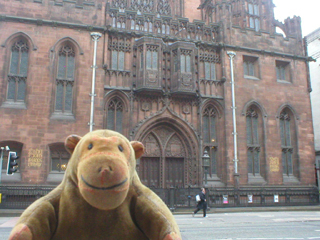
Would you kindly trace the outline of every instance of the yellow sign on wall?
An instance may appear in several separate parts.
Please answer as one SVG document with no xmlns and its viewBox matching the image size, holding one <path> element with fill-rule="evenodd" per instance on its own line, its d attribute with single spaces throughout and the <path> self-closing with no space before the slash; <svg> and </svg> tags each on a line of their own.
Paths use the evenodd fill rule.
<svg viewBox="0 0 320 240">
<path fill-rule="evenodd" d="M 2 193 L 0 193 L 0 203 L 2 203 Z"/>
<path fill-rule="evenodd" d="M 29 150 L 28 159 L 28 166 L 31 167 L 41 167 L 43 160 L 42 161 L 43 151 L 40 149 L 31 149 Z"/>
<path fill-rule="evenodd" d="M 279 172 L 280 170 L 279 162 L 279 158 L 277 157 L 270 157 L 269 160 L 270 168 L 270 172 Z"/>
</svg>

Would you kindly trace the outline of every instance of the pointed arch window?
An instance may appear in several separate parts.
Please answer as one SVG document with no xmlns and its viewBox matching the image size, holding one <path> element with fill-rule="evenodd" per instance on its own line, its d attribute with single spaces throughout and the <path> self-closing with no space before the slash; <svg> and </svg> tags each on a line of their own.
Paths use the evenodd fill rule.
<svg viewBox="0 0 320 240">
<path fill-rule="evenodd" d="M 107 112 L 107 129 L 114 130 L 118 132 L 122 133 L 123 129 L 122 125 L 123 121 L 123 111 L 124 109 L 122 101 L 117 98 L 114 98 L 109 102 Z"/>
<path fill-rule="evenodd" d="M 56 84 L 55 110 L 55 112 L 68 113 L 72 113 L 73 101 L 74 81 L 75 81 L 74 77 L 75 67 L 75 52 L 72 46 L 67 44 L 60 48 L 58 57 Z"/>
<path fill-rule="evenodd" d="M 26 83 L 27 79 L 28 63 L 29 51 L 29 47 L 26 40 L 20 39 L 13 44 L 11 48 L 10 68 L 9 69 L 8 79 L 7 100 L 14 102 L 25 102 Z"/>
<path fill-rule="evenodd" d="M 259 140 L 259 124 L 258 120 L 259 116 L 257 112 L 254 108 L 250 108 L 246 113 L 246 119 L 247 125 L 246 123 L 247 131 L 247 147 L 248 169 L 248 173 L 252 173 L 253 175 L 260 174 L 260 156 L 261 146 Z"/>
<path fill-rule="evenodd" d="M 203 138 L 205 143 L 210 143 L 211 141 L 211 140 L 216 138 L 216 125 L 215 121 L 216 117 L 216 113 L 215 109 L 211 106 L 210 106 L 206 108 L 205 109 L 203 113 Z"/>
<path fill-rule="evenodd" d="M 293 161 L 292 157 L 293 153 L 292 138 L 291 140 L 292 135 L 291 130 L 291 118 L 288 111 L 284 110 L 280 115 L 280 128 L 281 140 L 282 156 L 283 174 L 288 176 L 293 174 Z"/>
<path fill-rule="evenodd" d="M 210 175 L 213 174 L 217 174 L 217 143 L 216 124 L 217 113 L 214 107 L 213 106 L 209 106 L 207 107 L 206 107 L 203 113 L 203 140 L 205 148 L 209 154 L 210 158 Z"/>
</svg>

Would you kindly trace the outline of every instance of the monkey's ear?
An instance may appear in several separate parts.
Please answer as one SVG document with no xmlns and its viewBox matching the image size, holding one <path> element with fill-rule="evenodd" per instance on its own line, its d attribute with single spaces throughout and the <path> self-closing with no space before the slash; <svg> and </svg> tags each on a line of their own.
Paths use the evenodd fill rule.
<svg viewBox="0 0 320 240">
<path fill-rule="evenodd" d="M 130 143 L 132 146 L 135 152 L 135 155 L 136 159 L 140 158 L 145 152 L 145 148 L 144 146 L 141 142 L 137 141 L 131 141 Z"/>
<path fill-rule="evenodd" d="M 76 146 L 81 139 L 83 137 L 81 137 L 77 135 L 70 135 L 66 138 L 65 143 L 65 147 L 67 151 L 71 154 L 72 154 Z"/>
</svg>

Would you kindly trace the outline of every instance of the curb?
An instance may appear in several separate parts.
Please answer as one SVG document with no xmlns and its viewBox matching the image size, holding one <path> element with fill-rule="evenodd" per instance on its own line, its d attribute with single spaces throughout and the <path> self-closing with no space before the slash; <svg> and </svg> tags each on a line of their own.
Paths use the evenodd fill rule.
<svg viewBox="0 0 320 240">
<path fill-rule="evenodd" d="M 207 210 L 207 213 L 226 213 L 247 212 L 261 212 L 282 211 L 320 211 L 320 205 L 317 205 L 313 206 L 289 206 L 283 207 L 285 206 L 273 207 L 237 207 L 231 208 L 211 208 Z M 196 209 L 194 208 L 190 208 L 186 209 L 178 209 L 172 213 L 175 215 L 192 214 L 192 212 Z"/>
<path fill-rule="evenodd" d="M 248 212 L 262 212 L 283 211 L 320 211 L 320 205 L 314 205 L 312 206 L 285 206 L 255 207 L 241 207 L 219 208 L 211 208 L 207 210 L 208 215 L 209 214 L 220 213 L 227 213 Z M 0 217 L 16 217 L 21 215 L 25 209 L 0 209 Z M 193 214 L 191 213 L 195 210 L 195 206 L 194 208 L 189 208 L 177 209 L 173 211 L 173 215 L 186 215 Z"/>
</svg>

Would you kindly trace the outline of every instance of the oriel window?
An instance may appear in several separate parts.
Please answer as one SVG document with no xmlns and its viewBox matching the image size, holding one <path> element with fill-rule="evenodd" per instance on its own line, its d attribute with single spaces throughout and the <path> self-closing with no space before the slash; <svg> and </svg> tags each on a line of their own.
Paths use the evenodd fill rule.
<svg viewBox="0 0 320 240">
<path fill-rule="evenodd" d="M 27 42 L 24 40 L 18 40 L 12 45 L 11 50 L 10 66 L 9 70 L 8 79 L 7 100 L 15 102 L 23 102 L 25 99 L 26 86 L 28 67 L 28 60 L 29 48 Z"/>
<path fill-rule="evenodd" d="M 72 113 L 73 93 L 74 81 L 75 81 L 74 77 L 75 67 L 75 53 L 73 48 L 69 45 L 64 45 L 59 51 L 57 71 L 56 86 L 55 112 L 67 113 Z"/>
</svg>

